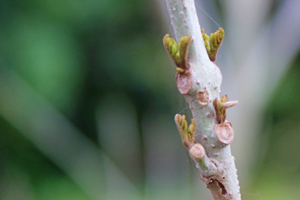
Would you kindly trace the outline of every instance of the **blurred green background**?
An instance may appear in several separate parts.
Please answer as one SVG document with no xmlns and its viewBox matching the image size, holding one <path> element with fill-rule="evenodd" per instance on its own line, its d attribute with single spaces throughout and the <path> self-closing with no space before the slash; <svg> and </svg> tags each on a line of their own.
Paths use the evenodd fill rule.
<svg viewBox="0 0 300 200">
<path fill-rule="evenodd" d="M 196 170 L 182 145 L 173 120 L 175 113 L 182 113 L 191 118 L 187 105 L 183 97 L 178 93 L 174 76 L 176 71 L 162 44 L 162 38 L 165 33 L 172 32 L 163 0 L 150 1 L 136 0 L 26 0 L 0 0 L 0 200 L 82 200 L 89 199 L 118 200 L 151 199 L 156 200 L 211 199 L 210 194 L 197 176 Z M 252 155 L 250 159 L 241 153 L 243 146 L 239 139 L 233 142 L 233 153 L 237 158 L 242 195 L 243 199 L 299 199 L 300 193 L 300 166 L 299 151 L 300 87 L 299 49 L 296 44 L 291 53 L 286 51 L 288 58 L 268 93 L 259 95 L 264 101 L 259 108 L 259 124 L 251 130 L 257 133 L 249 149 L 245 149 Z M 224 91 L 239 99 L 242 106 L 252 110 L 250 101 L 254 99 L 240 98 L 238 89 L 231 89 L 225 85 L 230 81 L 234 85 L 242 85 L 237 79 L 230 79 L 231 69 L 239 71 L 241 63 L 227 60 L 223 65 L 222 59 L 228 55 L 234 57 L 234 45 L 251 49 L 251 40 L 242 44 L 231 39 L 230 33 L 235 31 L 226 20 L 232 18 L 225 2 L 198 0 L 197 5 L 201 25 L 209 33 L 219 28 L 204 12 L 206 12 L 226 30 L 229 29 L 217 63 L 223 73 Z M 289 1 L 274 1 L 265 5 L 263 20 L 257 26 L 261 30 L 263 26 L 270 23 L 279 16 L 275 14 L 285 8 Z M 286 40 L 292 40 L 289 35 L 288 29 L 284 29 Z M 228 116 L 232 115 L 233 126 L 235 113 L 229 111 Z M 257 14 L 249 12 L 250 17 Z M 269 75 L 270 81 L 275 77 Z M 248 121 L 247 114 L 243 119 Z"/>
</svg>

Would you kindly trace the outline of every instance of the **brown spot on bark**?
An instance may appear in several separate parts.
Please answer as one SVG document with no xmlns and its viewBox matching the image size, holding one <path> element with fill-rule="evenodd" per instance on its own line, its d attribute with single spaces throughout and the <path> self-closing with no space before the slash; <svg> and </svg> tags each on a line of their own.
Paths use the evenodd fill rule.
<svg viewBox="0 0 300 200">
<path fill-rule="evenodd" d="M 176 78 L 177 83 L 177 87 L 180 93 L 184 95 L 188 93 L 189 93 L 190 89 L 191 91 L 192 85 L 192 78 L 191 73 L 187 70 L 186 69 L 185 73 L 181 74 L 177 73 Z"/>
<path fill-rule="evenodd" d="M 212 182 L 213 182 L 214 179 L 212 177 L 208 177 L 204 176 L 201 174 L 199 175 L 201 180 L 207 185 Z"/>
<path fill-rule="evenodd" d="M 201 144 L 197 143 L 198 144 L 193 145 L 190 149 L 189 151 L 190 155 L 197 159 L 201 159 L 205 156 L 205 152 L 204 148 Z"/>
<path fill-rule="evenodd" d="M 230 198 L 224 185 L 222 182 L 213 177 L 210 177 L 210 182 L 207 183 L 207 189 L 208 187 L 211 191 L 214 198 L 214 199 L 223 200 L 229 200 Z"/>
<path fill-rule="evenodd" d="M 222 183 L 217 180 L 216 180 L 218 184 L 218 185 L 221 189 L 221 192 L 222 196 L 226 196 L 227 195 L 227 191 L 225 187 Z"/>
<path fill-rule="evenodd" d="M 200 91 L 197 93 L 197 97 L 199 104 L 203 106 L 207 106 L 209 102 L 209 94 L 207 90 L 206 91 L 206 87 L 204 87 L 204 91 L 202 91 L 204 92 Z"/>
<path fill-rule="evenodd" d="M 224 123 L 215 125 L 214 128 L 215 131 L 218 139 L 222 144 L 226 144 L 227 145 L 231 143 L 233 141 L 234 137 L 234 131 L 230 122 L 226 122 Z"/>
</svg>

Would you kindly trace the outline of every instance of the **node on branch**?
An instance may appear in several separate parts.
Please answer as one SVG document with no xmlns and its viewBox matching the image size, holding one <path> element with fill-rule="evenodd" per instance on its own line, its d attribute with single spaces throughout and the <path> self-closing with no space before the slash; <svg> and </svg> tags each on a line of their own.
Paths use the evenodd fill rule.
<svg viewBox="0 0 300 200">
<path fill-rule="evenodd" d="M 228 96 L 226 95 L 222 95 L 222 99 L 220 100 L 215 99 L 213 102 L 213 104 L 216 114 L 216 122 L 219 124 L 221 124 L 225 122 L 226 116 L 226 109 L 238 104 L 238 101 L 229 101 L 228 103 Z"/>
<path fill-rule="evenodd" d="M 234 131 L 230 122 L 226 122 L 221 124 L 216 124 L 214 127 L 215 132 L 218 139 L 221 144 L 220 145 L 224 144 L 227 145 L 231 143 L 233 141 L 234 137 Z"/>
<path fill-rule="evenodd" d="M 201 144 L 197 143 L 190 148 L 189 152 L 190 156 L 195 162 L 202 176 L 208 177 L 216 174 L 217 173 L 217 169 L 216 165 L 207 157 L 204 147 Z"/>
<path fill-rule="evenodd" d="M 207 90 L 206 91 L 206 87 L 203 92 L 201 91 L 200 90 L 197 94 L 197 98 L 198 102 L 201 106 L 207 106 L 209 102 L 209 94 Z"/>
</svg>

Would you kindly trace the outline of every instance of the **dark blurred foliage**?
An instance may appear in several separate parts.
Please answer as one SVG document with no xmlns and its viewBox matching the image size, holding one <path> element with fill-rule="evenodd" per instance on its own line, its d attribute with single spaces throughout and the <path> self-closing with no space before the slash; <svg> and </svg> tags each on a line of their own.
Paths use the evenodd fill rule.
<svg viewBox="0 0 300 200">
<path fill-rule="evenodd" d="M 175 68 L 169 67 L 171 63 L 161 44 L 162 37 L 167 28 L 163 24 L 162 16 L 156 4 L 151 1 L 127 0 L 43 0 L 0 0 L 0 69 L 15 73 L 64 116 L 88 138 L 104 152 L 136 186 L 141 194 L 145 193 L 146 176 L 145 137 L 143 126 L 152 128 L 155 126 L 176 131 L 174 127 L 163 124 L 165 117 L 156 117 L 167 112 L 171 122 L 175 112 L 186 112 L 186 105 L 177 91 L 174 78 Z M 65 171 L 39 149 L 20 129 L 15 127 L 12 118 L 0 116 L 0 199 L 8 200 L 25 199 L 87 199 L 91 198 Z M 265 125 L 261 139 L 261 161 L 255 169 L 257 178 L 255 183 L 260 187 L 281 189 L 282 184 L 299 186 L 300 162 L 294 155 L 299 152 L 299 115 L 300 59 L 296 59 L 291 69 L 284 78 L 271 99 L 266 109 Z M 134 152 L 134 162 L 129 163 L 127 159 L 123 159 L 106 145 L 101 140 L 123 143 L 126 139 L 118 141 L 118 138 L 105 138 L 102 133 L 106 130 L 121 127 L 117 118 L 109 113 L 124 109 L 135 118 L 139 145 Z M 151 116 L 157 119 L 151 123 L 145 125 L 144 121 Z M 128 115 L 118 114 L 127 124 Z M 153 133 L 155 141 L 163 132 Z M 5 112 L 5 108 L 12 105 L 2 105 L 1 115 Z M 164 149 L 157 148 L 158 154 L 165 153 Z M 273 175 L 284 171 L 284 176 Z M 273 183 L 272 187 L 266 186 L 269 181 Z M 180 145 L 179 136 L 175 145 Z M 20 109 L 20 116 L 24 116 L 24 112 Z M 24 102 L 30 97 L 24 96 Z M 98 117 L 103 124 L 97 122 Z M 166 136 L 165 143 L 170 140 Z M 286 175 L 286 168 L 290 173 Z"/>
<path fill-rule="evenodd" d="M 156 30 L 161 30 L 162 23 L 161 16 L 153 17 L 153 13 L 157 13 L 152 2 L 133 0 L 91 0 L 87 1 L 77 0 L 73 1 L 65 0 L 48 0 L 44 1 L 36 0 L 23 1 L 19 0 L 0 0 L 0 50 L 1 68 L 8 68 L 12 70 L 50 102 L 78 128 L 89 138 L 98 145 L 96 128 L 95 111 L 101 98 L 109 93 L 118 93 L 125 94 L 133 101 L 139 116 L 152 105 L 157 109 L 170 110 L 171 106 L 166 100 L 169 87 L 175 88 L 168 79 L 172 76 L 157 73 L 157 69 L 164 65 L 157 58 L 158 52 L 163 52 L 161 43 L 162 33 Z M 73 195 L 79 188 L 67 177 L 65 173 L 44 155 L 27 139 L 17 130 L 1 117 L 0 128 L 0 146 L 1 178 L 4 182 L 15 176 L 21 179 L 20 174 L 26 174 L 26 177 L 33 186 L 34 191 L 39 199 L 73 199 L 70 197 L 48 196 L 43 193 L 57 193 L 57 182 L 64 176 L 65 180 L 62 184 L 66 185 L 62 192 Z M 83 197 L 87 198 L 83 192 L 77 192 Z M 143 164 L 137 170 L 143 171 Z M 142 155 L 139 162 L 143 163 Z"/>
</svg>

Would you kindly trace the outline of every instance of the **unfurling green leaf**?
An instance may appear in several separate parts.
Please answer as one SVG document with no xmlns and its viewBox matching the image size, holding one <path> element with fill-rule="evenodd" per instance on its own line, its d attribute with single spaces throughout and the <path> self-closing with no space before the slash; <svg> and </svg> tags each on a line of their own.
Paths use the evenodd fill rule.
<svg viewBox="0 0 300 200">
<path fill-rule="evenodd" d="M 224 30 L 220 27 L 217 31 L 213 33 L 209 36 L 204 33 L 204 29 L 201 30 L 204 42 L 204 44 L 208 54 L 211 61 L 215 61 L 216 60 L 216 56 L 219 49 L 222 43 L 223 39 L 225 35 L 225 34 Z"/>
<path fill-rule="evenodd" d="M 187 59 L 188 49 L 190 45 L 191 39 L 191 35 L 189 36 L 183 37 L 180 39 L 179 46 L 179 52 L 181 63 L 181 68 L 186 69 L 187 67 Z"/>
<path fill-rule="evenodd" d="M 176 71 L 181 74 L 185 72 L 186 69 L 188 69 L 187 59 L 188 49 L 190 45 L 191 40 L 191 36 L 187 36 L 180 39 L 179 45 L 177 45 L 176 41 L 167 34 L 166 34 L 163 39 L 163 42 L 166 49 L 173 60 L 177 67 Z"/>
<path fill-rule="evenodd" d="M 195 143 L 195 132 L 196 124 L 194 119 L 192 119 L 192 123 L 189 125 L 188 132 L 188 136 L 189 140 L 191 143 Z"/>
<path fill-rule="evenodd" d="M 176 114 L 175 118 L 175 122 L 177 126 L 177 127 L 182 139 L 182 143 L 188 148 L 193 144 L 195 143 L 195 134 L 196 124 L 194 119 L 192 119 L 192 123 L 191 123 L 188 128 L 187 122 L 185 118 L 185 115 Z"/>
<path fill-rule="evenodd" d="M 204 41 L 204 44 L 207 51 L 208 54 L 210 51 L 209 36 L 208 35 L 204 33 L 204 29 L 201 29 L 202 36 Z"/>
</svg>

